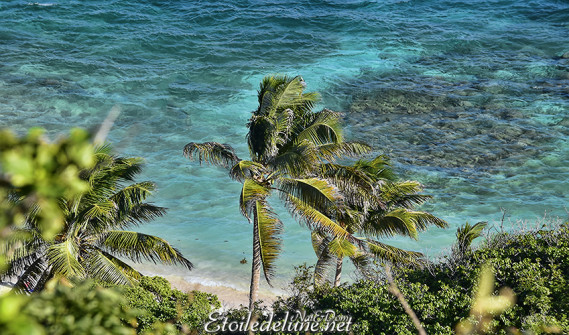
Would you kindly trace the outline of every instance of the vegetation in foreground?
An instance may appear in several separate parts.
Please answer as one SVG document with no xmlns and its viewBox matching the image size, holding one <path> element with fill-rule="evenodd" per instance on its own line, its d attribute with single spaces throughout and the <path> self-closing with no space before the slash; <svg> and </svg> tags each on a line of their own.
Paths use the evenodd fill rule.
<svg viewBox="0 0 569 335">
<path fill-rule="evenodd" d="M 430 262 L 422 269 L 400 267 L 395 270 L 395 281 L 428 334 L 453 334 L 458 323 L 469 318 L 469 312 L 473 304 L 479 275 L 485 263 L 494 269 L 497 289 L 508 287 L 515 293 L 516 304 L 492 320 L 493 334 L 523 334 L 569 333 L 569 323 L 569 224 L 566 223 L 551 230 L 541 230 L 507 233 L 503 232 L 489 236 L 478 249 L 471 250 L 470 246 L 455 247 L 452 252 L 437 262 Z M 366 278 L 352 284 L 344 284 L 337 288 L 312 286 L 313 276 L 308 267 L 301 267 L 292 286 L 294 294 L 290 297 L 281 299 L 272 306 L 274 310 L 283 312 L 295 309 L 305 309 L 309 311 L 332 309 L 339 314 L 350 315 L 354 318 L 354 334 L 416 334 L 411 320 L 397 300 L 390 292 L 382 271 L 368 273 Z"/>
<path fill-rule="evenodd" d="M 47 141 L 41 130 L 33 129 L 24 137 L 18 137 L 6 130 L 0 132 L 0 276 L 17 276 L 16 289 L 0 297 L 0 328 L 3 334 L 131 334 L 148 329 L 149 319 L 154 333 L 177 333 L 186 329 L 219 305 L 216 298 L 202 293 L 188 295 L 171 289 L 165 280 L 143 279 L 140 274 L 111 254 L 117 254 L 137 261 L 144 258 L 165 263 L 178 263 L 190 267 L 190 263 L 164 240 L 151 236 L 120 230 L 125 227 L 146 221 L 163 213 L 163 209 L 144 202 L 154 187 L 150 182 L 134 183 L 133 178 L 140 170 L 140 159 L 119 158 L 109 155 L 108 148 L 93 149 L 89 134 L 81 130 L 73 130 L 69 136 L 54 142 Z M 162 317 L 152 317 L 156 312 L 151 305 L 145 304 L 141 290 L 154 293 L 154 301 L 164 307 L 157 313 Z M 107 285 L 117 284 L 130 284 L 129 289 L 115 287 L 105 288 L 90 283 L 84 278 L 95 278 Z M 128 304 L 135 300 L 144 308 L 140 309 Z M 169 301 L 176 306 L 165 306 L 164 301 Z M 26 296 L 23 291 L 35 291 Z M 180 319 L 185 325 L 172 321 Z M 172 318 L 173 307 L 177 318 Z M 160 321 L 167 317 L 168 324 Z"/>
<path fill-rule="evenodd" d="M 542 230 L 520 233 L 502 233 L 490 236 L 478 249 L 459 252 L 457 248 L 439 262 L 429 263 L 424 269 L 397 268 L 394 275 L 398 287 L 420 320 L 428 334 L 454 334 L 457 330 L 457 325 L 466 321 L 479 322 L 470 314 L 475 301 L 478 279 L 485 263 L 495 269 L 496 289 L 491 290 L 495 296 L 508 286 L 515 295 L 516 305 L 488 319 L 493 329 L 489 334 L 532 334 L 565 333 L 569 332 L 569 295 L 566 290 L 569 270 L 569 225 L 565 224 L 553 230 Z M 184 293 L 172 289 L 167 281 L 158 277 L 151 278 L 143 277 L 137 287 L 94 288 L 92 284 L 79 284 L 72 289 L 49 282 L 45 291 L 29 296 L 4 296 L 0 299 L 7 304 L 13 298 L 20 299 L 18 313 L 0 308 L 0 324 L 12 334 L 66 334 L 69 329 L 76 331 L 104 327 L 111 334 L 157 333 L 178 334 L 201 332 L 210 312 L 219 307 L 219 302 L 215 296 L 198 292 Z M 391 292 L 382 272 L 368 273 L 368 277 L 352 284 L 314 286 L 313 267 L 301 266 L 291 286 L 291 296 L 279 299 L 271 307 L 278 315 L 297 309 L 309 312 L 332 309 L 338 314 L 352 316 L 354 334 L 417 334 L 412 322 Z M 241 320 L 248 314 L 248 307 L 228 311 L 230 319 Z M 268 311 L 257 304 L 257 312 Z M 11 331 L 15 327 L 21 331 Z"/>
</svg>

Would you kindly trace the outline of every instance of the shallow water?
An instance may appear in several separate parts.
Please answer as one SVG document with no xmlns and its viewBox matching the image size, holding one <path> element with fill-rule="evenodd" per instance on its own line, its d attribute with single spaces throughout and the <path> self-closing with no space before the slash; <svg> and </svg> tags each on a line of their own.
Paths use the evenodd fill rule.
<svg viewBox="0 0 569 335">
<path fill-rule="evenodd" d="M 238 211 L 239 183 L 231 182 L 223 170 L 187 162 L 180 154 L 185 143 L 192 141 L 216 141 L 233 144 L 241 156 L 246 157 L 245 124 L 256 105 L 256 90 L 262 76 L 273 73 L 302 74 L 310 89 L 323 93 L 320 106 L 343 111 L 350 138 L 366 140 L 391 157 L 401 176 L 421 181 L 436 198 L 423 208 L 449 221 L 450 230 L 433 229 L 422 234 L 419 241 L 393 240 L 399 246 L 435 253 L 452 244 L 455 228 L 465 222 L 496 221 L 502 217 L 502 207 L 510 219 L 550 216 L 565 217 L 569 183 L 569 60 L 558 57 L 569 50 L 569 4 L 563 1 L 544 0 L 532 1 L 240 1 L 230 4 L 219 1 L 53 1 L 42 3 L 9 0 L 0 3 L 0 125 L 23 131 L 32 126 L 44 126 L 54 135 L 74 126 L 96 128 L 114 104 L 122 109 L 109 138 L 121 154 L 143 156 L 148 163 L 143 178 L 155 181 L 160 189 L 152 201 L 169 209 L 167 216 L 139 229 L 168 238 L 197 265 L 193 272 L 165 269 L 192 282 L 222 283 L 246 290 L 250 264 L 240 265 L 241 258 L 250 259 L 251 228 Z M 283 212 L 286 229 L 284 249 L 278 264 L 279 286 L 291 276 L 291 265 L 315 261 L 308 234 Z"/>
</svg>

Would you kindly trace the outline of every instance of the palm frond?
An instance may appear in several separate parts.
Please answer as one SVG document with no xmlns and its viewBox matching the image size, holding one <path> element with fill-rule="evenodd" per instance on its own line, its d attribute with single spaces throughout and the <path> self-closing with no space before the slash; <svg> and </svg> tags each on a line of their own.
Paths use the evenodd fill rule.
<svg viewBox="0 0 569 335">
<path fill-rule="evenodd" d="M 302 77 L 298 76 L 291 78 L 287 76 L 267 76 L 262 80 L 258 94 L 259 106 L 253 115 L 262 115 L 274 117 L 277 111 L 288 108 L 295 109 L 299 107 L 304 107 L 308 104 L 312 104 L 318 99 L 318 95 L 314 93 L 310 94 L 303 94 L 305 84 Z"/>
<path fill-rule="evenodd" d="M 327 163 L 319 165 L 319 175 L 329 180 L 333 181 L 335 185 L 342 186 L 340 190 L 348 189 L 356 187 L 362 188 L 369 192 L 373 191 L 374 180 L 364 172 L 352 166 L 349 166 L 332 163 Z"/>
<path fill-rule="evenodd" d="M 343 142 L 343 136 L 340 122 L 342 117 L 339 113 L 326 109 L 325 109 L 315 115 L 316 116 L 313 121 L 302 129 L 295 137 L 295 142 L 299 143 L 306 141 L 319 145 L 334 143 L 339 143 Z"/>
<path fill-rule="evenodd" d="M 23 224 L 23 228 L 28 230 L 33 231 L 39 232 L 39 228 L 37 222 L 37 218 L 41 211 L 41 207 L 37 204 L 31 204 L 33 205 L 29 206 L 28 211 L 26 214 Z M 20 200 L 16 200 L 17 203 Z"/>
<path fill-rule="evenodd" d="M 270 286 L 271 284 L 271 280 L 274 275 L 274 263 L 281 249 L 281 242 L 280 235 L 283 229 L 283 224 L 265 200 L 257 200 L 255 204 L 255 209 L 256 213 L 255 218 L 257 221 L 261 260 L 265 277 Z"/>
<path fill-rule="evenodd" d="M 244 179 L 243 185 L 240 196 L 240 208 L 242 215 L 249 219 L 251 218 L 253 210 L 255 206 L 257 201 L 266 199 L 269 196 L 270 190 L 266 187 L 258 183 L 252 179 Z"/>
<path fill-rule="evenodd" d="M 374 208 L 387 209 L 387 205 L 385 201 L 379 197 L 376 191 L 374 179 L 362 171 L 352 166 L 347 166 L 331 163 L 320 165 L 319 176 L 323 177 L 337 187 L 344 198 L 346 205 L 356 210 L 360 210 L 365 214 L 368 208 Z"/>
<path fill-rule="evenodd" d="M 14 228 L 12 227 L 7 235 L 8 236 L 3 237 L 0 243 L 0 255 L 7 255 L 15 249 L 23 246 L 27 246 L 37 241 L 37 238 L 41 236 L 38 232 L 32 229 L 26 228 Z"/>
<path fill-rule="evenodd" d="M 423 190 L 423 186 L 419 182 L 415 181 L 389 182 L 384 182 L 378 185 L 382 196 L 384 200 L 389 201 L 396 202 L 399 198 L 419 193 Z"/>
<path fill-rule="evenodd" d="M 278 188 L 281 196 L 285 196 L 290 195 L 298 199 L 302 202 L 309 206 L 331 212 L 333 208 L 341 205 L 342 198 L 335 187 L 327 181 L 322 179 L 312 178 L 298 179 L 281 177 L 277 181 Z"/>
<path fill-rule="evenodd" d="M 160 262 L 166 264 L 179 264 L 184 266 L 189 269 L 193 267 L 192 263 L 183 256 L 177 249 L 173 247 L 164 239 L 150 235 L 129 231 L 121 231 L 115 230 L 100 234 L 100 238 L 97 244 L 102 249 L 111 253 L 126 257 L 136 262 L 140 262 L 144 259 L 155 263 Z"/>
<path fill-rule="evenodd" d="M 427 212 L 415 211 L 409 211 L 409 214 L 414 218 L 418 230 L 422 231 L 428 228 L 428 226 L 433 225 L 440 228 L 444 228 L 448 227 L 448 223 L 445 221 Z"/>
<path fill-rule="evenodd" d="M 294 127 L 295 115 L 292 109 L 287 108 L 282 111 L 276 114 L 274 118 L 275 129 L 277 133 L 276 136 L 278 139 L 279 145 L 282 145 L 287 142 L 292 132 Z"/>
<path fill-rule="evenodd" d="M 148 197 L 155 191 L 156 187 L 155 183 L 147 181 L 135 183 L 122 188 L 111 196 L 110 200 L 115 203 L 118 208 L 128 208 L 134 205 L 142 202 Z"/>
<path fill-rule="evenodd" d="M 110 156 L 112 153 L 112 145 L 109 143 L 105 143 L 97 145 L 94 148 L 94 153 L 97 158 L 99 155 L 104 156 Z"/>
<path fill-rule="evenodd" d="M 320 159 L 325 161 L 334 162 L 338 159 L 342 159 L 348 157 L 356 157 L 365 154 L 369 153 L 371 151 L 371 147 L 365 143 L 359 142 L 343 142 L 339 143 L 330 143 L 322 144 L 317 147 L 317 151 Z"/>
<path fill-rule="evenodd" d="M 196 156 L 200 164 L 203 162 L 227 168 L 234 166 L 240 160 L 231 146 L 227 144 L 223 144 L 215 142 L 198 143 L 192 142 L 185 145 L 183 153 L 186 157 L 193 160 Z"/>
<path fill-rule="evenodd" d="M 288 193 L 283 195 L 287 208 L 293 217 L 295 217 L 298 221 L 307 225 L 312 230 L 319 230 L 335 237 L 344 238 L 357 243 L 356 239 L 350 234 L 344 228 L 324 214 L 300 199 Z"/>
<path fill-rule="evenodd" d="M 113 177 L 117 178 L 117 180 L 122 181 L 132 182 L 137 175 L 141 173 L 144 160 L 139 157 L 116 157 L 111 165 L 107 167 L 107 169 L 104 174 L 108 177 L 112 176 Z"/>
<path fill-rule="evenodd" d="M 133 181 L 135 176 L 141 172 L 144 160 L 142 158 L 134 157 L 127 158 L 123 157 L 117 157 L 106 152 L 95 152 L 96 165 L 90 169 L 87 169 L 80 172 L 80 176 L 85 180 L 89 180 L 92 184 L 97 182 L 97 180 L 109 178 L 111 182 L 115 183 L 118 181 Z"/>
<path fill-rule="evenodd" d="M 431 195 L 419 194 L 401 194 L 390 200 L 388 206 L 391 207 L 399 207 L 408 209 L 412 209 L 416 206 L 420 205 L 433 198 Z"/>
<path fill-rule="evenodd" d="M 116 204 L 110 200 L 106 200 L 101 202 L 93 204 L 89 207 L 85 209 L 81 216 L 88 220 L 96 219 L 101 220 L 112 220 L 114 212 L 116 208 Z"/>
<path fill-rule="evenodd" d="M 50 277 L 50 270 L 49 266 L 44 258 L 40 257 L 35 259 L 33 263 L 29 264 L 21 275 L 19 275 L 18 279 L 14 285 L 14 290 L 22 293 L 31 290 L 35 291 L 43 287 L 46 277 Z"/>
<path fill-rule="evenodd" d="M 384 155 L 380 155 L 371 160 L 359 160 L 354 163 L 353 167 L 358 170 L 366 174 L 372 178 L 376 181 L 382 180 L 391 181 L 396 181 L 396 176 L 391 167 L 391 165 L 388 157 Z"/>
<path fill-rule="evenodd" d="M 128 264 L 124 262 L 118 258 L 103 250 L 97 247 L 93 247 L 96 249 L 101 253 L 108 259 L 122 269 L 123 273 L 124 273 L 129 277 L 135 280 L 139 280 L 142 276 L 142 274 L 133 268 Z"/>
<path fill-rule="evenodd" d="M 0 274 L 0 278 L 7 279 L 15 277 L 19 277 L 23 273 L 31 266 L 40 258 L 44 257 L 43 249 L 38 250 L 38 249 L 33 250 L 22 248 L 17 248 L 11 258 L 7 258 L 7 267 Z"/>
<path fill-rule="evenodd" d="M 166 209 L 149 203 L 142 202 L 153 193 L 156 187 L 154 183 L 147 181 L 129 185 L 121 189 L 111 196 L 110 199 L 114 204 L 114 209 L 112 215 L 111 225 L 105 228 L 110 229 L 123 228 L 132 225 L 137 225 L 141 223 L 150 221 L 165 214 Z"/>
<path fill-rule="evenodd" d="M 405 250 L 382 243 L 376 240 L 366 239 L 366 248 L 371 255 L 383 261 L 388 261 L 392 263 L 401 264 L 417 264 L 422 261 L 423 254 L 419 252 Z"/>
<path fill-rule="evenodd" d="M 251 178 L 257 175 L 262 175 L 266 170 L 262 164 L 255 162 L 247 160 L 241 160 L 233 166 L 230 171 L 230 177 L 235 180 L 242 182 L 247 178 Z"/>
<path fill-rule="evenodd" d="M 105 282 L 121 285 L 130 285 L 134 284 L 135 280 L 141 277 L 140 273 L 139 273 L 115 257 L 97 248 L 91 248 L 86 252 L 85 263 L 85 267 L 90 277 L 101 280 Z M 125 269 L 124 265 L 128 266 Z"/>
<path fill-rule="evenodd" d="M 389 237 L 397 235 L 401 235 L 408 236 L 416 240 L 418 236 L 417 224 L 416 219 L 405 209 L 398 208 L 386 213 L 383 211 L 374 211 L 370 212 L 370 215 L 362 227 L 365 234 L 369 236 L 380 237 Z"/>
<path fill-rule="evenodd" d="M 462 253 L 466 252 L 471 246 L 471 245 L 474 240 L 482 235 L 482 232 L 487 225 L 487 222 L 479 222 L 471 226 L 467 221 L 464 226 L 457 228 L 456 234 L 457 242 L 456 242 L 459 252 Z"/>
<path fill-rule="evenodd" d="M 280 151 L 277 155 L 271 158 L 267 163 L 272 169 L 281 173 L 294 177 L 310 174 L 314 169 L 318 162 L 318 157 L 316 147 L 311 143 L 305 141 L 300 143 L 294 143 Z"/>
<path fill-rule="evenodd" d="M 303 100 L 295 106 L 294 110 L 295 112 L 295 116 L 300 117 L 307 114 L 311 112 L 311 111 L 319 100 L 320 100 L 320 96 L 319 93 L 315 92 L 303 92 L 302 96 Z"/>
<path fill-rule="evenodd" d="M 340 258 L 347 257 L 352 257 L 357 253 L 358 249 L 355 245 L 351 243 L 345 239 L 336 237 L 330 241 L 328 247 L 331 253 L 335 255 Z"/>
<path fill-rule="evenodd" d="M 148 203 L 141 203 L 134 205 L 127 211 L 121 213 L 116 217 L 116 221 L 113 223 L 112 228 L 122 228 L 134 225 L 137 225 L 143 222 L 148 222 L 153 220 L 166 214 L 166 208 L 158 206 Z"/>
<path fill-rule="evenodd" d="M 84 268 L 79 261 L 79 247 L 71 237 L 60 243 L 53 244 L 47 247 L 46 254 L 47 261 L 52 271 L 53 275 L 60 275 L 67 278 L 74 277 L 83 278 L 85 274 Z"/>
<path fill-rule="evenodd" d="M 356 270 L 363 274 L 365 274 L 367 271 L 368 266 L 371 264 L 371 259 L 373 259 L 370 255 L 364 251 L 358 250 L 354 255 L 350 257 L 350 261 L 353 263 Z"/>
</svg>

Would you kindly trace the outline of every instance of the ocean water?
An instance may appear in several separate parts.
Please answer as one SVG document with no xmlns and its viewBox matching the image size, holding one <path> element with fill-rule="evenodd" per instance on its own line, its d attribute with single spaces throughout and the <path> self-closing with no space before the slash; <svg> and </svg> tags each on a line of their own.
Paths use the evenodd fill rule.
<svg viewBox="0 0 569 335">
<path fill-rule="evenodd" d="M 182 148 L 187 142 L 215 141 L 232 144 L 242 158 L 247 156 L 245 123 L 256 106 L 256 91 L 262 76 L 275 73 L 304 76 L 308 90 L 322 92 L 319 108 L 327 107 L 343 112 L 348 137 L 371 142 L 378 153 L 388 154 L 402 178 L 420 180 L 434 199 L 423 208 L 449 221 L 450 229 L 428 229 L 417 242 L 397 237 L 390 242 L 398 246 L 435 254 L 452 244 L 456 228 L 465 222 L 498 221 L 504 216 L 509 221 L 547 217 L 567 218 L 569 188 L 569 60 L 559 57 L 569 50 L 569 3 L 555 0 L 512 1 L 508 0 L 453 1 L 447 0 L 388 1 L 329 0 L 311 1 L 245 1 L 109 0 L 40 2 L 7 0 L 0 2 L 0 126 L 23 132 L 31 126 L 42 126 L 54 137 L 75 125 L 95 130 L 115 104 L 122 110 L 108 138 L 120 154 L 145 157 L 147 166 L 140 180 L 155 180 L 159 188 L 152 202 L 169 208 L 167 216 L 138 229 L 167 238 L 197 266 L 190 272 L 170 267 L 143 267 L 149 271 L 178 275 L 186 281 L 248 289 L 252 228 L 238 212 L 239 184 L 230 180 L 223 169 L 191 163 L 182 157 Z M 296 223 L 275 203 L 285 224 L 284 245 L 278 264 L 276 292 L 291 278 L 293 265 L 315 262 L 308 231 Z"/>
</svg>

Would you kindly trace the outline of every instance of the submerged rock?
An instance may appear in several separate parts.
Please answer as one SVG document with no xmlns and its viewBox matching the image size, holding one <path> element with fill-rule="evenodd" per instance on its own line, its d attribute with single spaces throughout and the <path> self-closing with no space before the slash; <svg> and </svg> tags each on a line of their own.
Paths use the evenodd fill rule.
<svg viewBox="0 0 569 335">
<path fill-rule="evenodd" d="M 442 95 L 422 94 L 420 93 L 388 88 L 381 88 L 369 94 L 363 94 L 354 98 L 350 108 L 350 112 L 355 113 L 364 111 L 373 110 L 381 114 L 401 113 L 410 114 L 419 114 L 432 112 L 437 110 L 441 110 L 441 106 L 460 106 L 463 102 L 457 99 Z"/>
<path fill-rule="evenodd" d="M 388 88 L 381 88 L 367 93 L 358 92 L 345 117 L 352 131 L 358 138 L 369 142 L 377 149 L 387 153 L 397 161 L 408 164 L 454 169 L 474 169 L 490 171 L 520 157 L 539 156 L 541 148 L 555 138 L 546 128 L 540 127 L 531 119 L 518 110 L 507 108 L 507 104 L 502 101 L 504 96 L 476 101 L 454 99 L 448 95 L 435 95 Z"/>
</svg>

